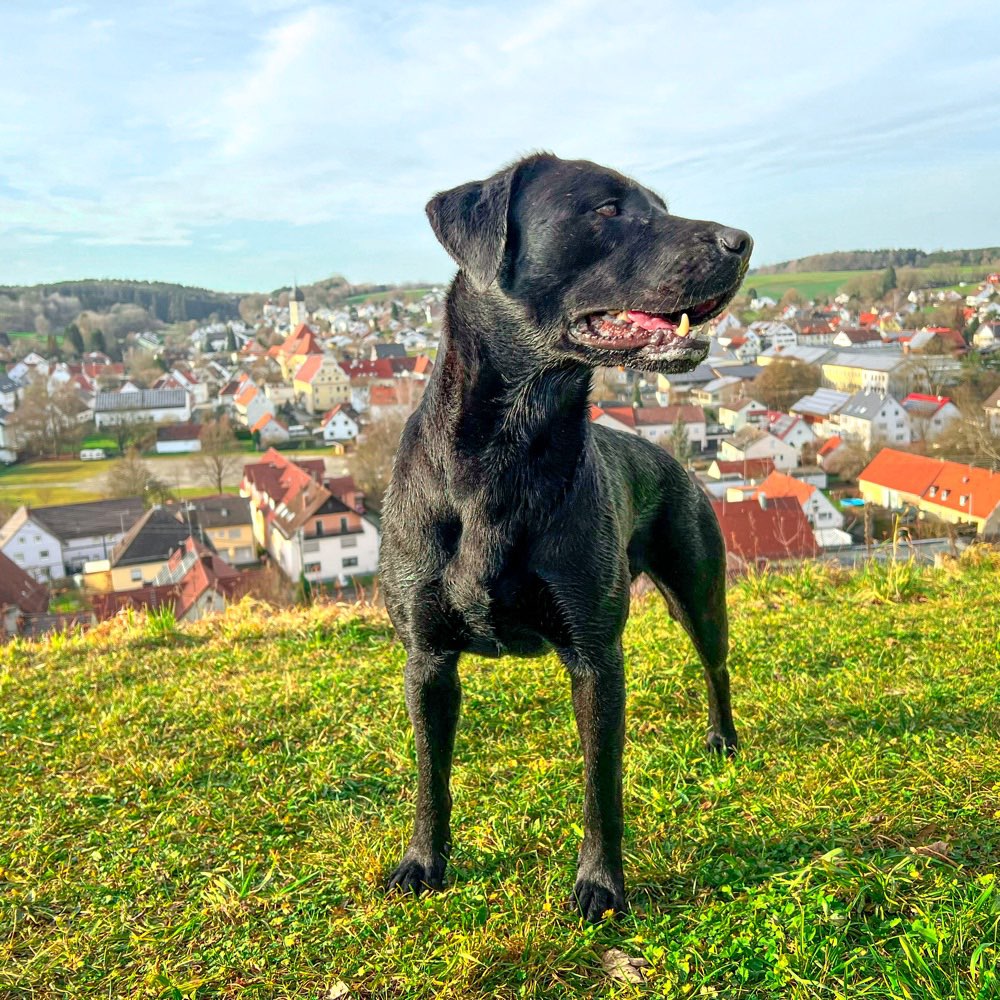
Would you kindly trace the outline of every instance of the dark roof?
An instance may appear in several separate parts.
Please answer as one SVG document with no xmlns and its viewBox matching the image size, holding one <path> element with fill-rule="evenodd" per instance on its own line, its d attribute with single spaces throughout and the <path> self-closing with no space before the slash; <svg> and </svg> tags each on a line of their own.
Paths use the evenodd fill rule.
<svg viewBox="0 0 1000 1000">
<path fill-rule="evenodd" d="M 21 612 L 38 614 L 47 612 L 49 603 L 49 592 L 45 585 L 37 581 L 23 569 L 0 551 L 0 606 L 15 605 Z"/>
<path fill-rule="evenodd" d="M 222 494 L 192 498 L 184 502 L 186 514 L 187 505 L 192 505 L 190 512 L 192 522 L 204 528 L 211 528 L 252 524 L 251 512 L 249 499 L 233 494 Z"/>
<path fill-rule="evenodd" d="M 6 373 L 0 373 L 0 392 L 6 393 L 14 391 L 19 388 L 19 383 L 10 378 Z"/>
<path fill-rule="evenodd" d="M 143 390 L 127 392 L 101 392 L 97 394 L 94 404 L 94 412 L 104 412 L 126 410 L 177 408 L 184 408 L 187 404 L 187 391 L 182 389 L 173 390 Z"/>
<path fill-rule="evenodd" d="M 53 535 L 63 541 L 83 537 L 120 533 L 129 529 L 143 513 L 143 503 L 140 497 L 121 498 L 45 507 L 30 508 L 27 513 Z"/>
<path fill-rule="evenodd" d="M 406 351 L 404 345 L 393 343 L 383 343 L 381 344 L 375 344 L 375 359 L 400 358 L 406 357 Z"/>
<path fill-rule="evenodd" d="M 157 442 L 199 440 L 201 435 L 203 425 L 194 423 L 176 423 L 157 427 L 156 438 Z"/>
<path fill-rule="evenodd" d="M 153 507 L 139 518 L 112 553 L 109 564 L 114 567 L 166 560 L 173 551 L 182 545 L 191 532 L 186 523 L 181 521 L 175 514 L 162 507 Z"/>
</svg>

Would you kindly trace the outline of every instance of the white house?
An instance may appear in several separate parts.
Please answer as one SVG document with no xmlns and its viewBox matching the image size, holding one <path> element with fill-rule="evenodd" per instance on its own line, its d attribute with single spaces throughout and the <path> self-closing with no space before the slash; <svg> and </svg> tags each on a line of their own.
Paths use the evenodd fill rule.
<svg viewBox="0 0 1000 1000">
<path fill-rule="evenodd" d="M 789 470 L 796 468 L 799 463 L 799 455 L 794 446 L 761 429 L 748 426 L 737 432 L 733 437 L 724 439 L 721 443 L 718 457 L 723 461 L 743 462 L 750 459 L 761 459 L 768 458 L 773 461 L 776 469 Z"/>
<path fill-rule="evenodd" d="M 934 441 L 955 420 L 961 419 L 961 412 L 949 397 L 929 395 L 918 393 L 911 393 L 900 402 L 909 416 L 912 440 Z"/>
<path fill-rule="evenodd" d="M 106 558 L 143 512 L 142 500 L 137 497 L 117 500 L 106 500 L 46 507 L 20 507 L 0 529 L 0 551 L 39 581 L 62 579 L 68 574 L 80 571 L 86 561 Z"/>
<path fill-rule="evenodd" d="M 772 473 L 756 488 L 752 498 L 765 497 L 770 500 L 785 497 L 794 497 L 799 503 L 810 525 L 815 529 L 841 529 L 844 523 L 844 516 L 817 486 L 777 471 Z"/>
<path fill-rule="evenodd" d="M 0 406 L 0 461 L 4 464 L 13 464 L 17 458 L 17 450 L 15 437 L 12 429 L 9 425 L 9 420 L 14 415 Z"/>
<path fill-rule="evenodd" d="M 95 424 L 98 429 L 127 422 L 150 421 L 154 423 L 171 422 L 188 422 L 191 416 L 191 397 L 185 390 L 139 390 L 127 392 L 99 392 L 94 399 Z"/>
<path fill-rule="evenodd" d="M 359 423 L 345 404 L 337 404 L 324 415 L 321 422 L 324 442 L 328 444 L 347 441 L 356 440 L 359 432 Z"/>
<path fill-rule="evenodd" d="M 841 409 L 837 418 L 839 436 L 846 441 L 857 441 L 867 449 L 872 447 L 873 443 L 889 446 L 910 444 L 912 438 L 909 414 L 893 396 L 873 391 L 856 392 Z"/>
<path fill-rule="evenodd" d="M 815 443 L 816 437 L 810 425 L 801 417 L 793 415 L 772 411 L 768 413 L 766 429 L 769 433 L 795 448 L 801 462 L 802 451 L 805 446 Z"/>
<path fill-rule="evenodd" d="M 601 407 L 591 406 L 590 416 L 593 422 L 644 438 L 655 443 L 662 443 L 672 435 L 675 424 L 679 421 L 684 424 L 690 445 L 697 450 L 704 450 L 707 442 L 707 425 L 704 411 L 700 406 L 686 405 L 635 407 L 629 406 Z"/>
<path fill-rule="evenodd" d="M 744 397 L 719 407 L 718 418 L 721 425 L 735 433 L 747 425 L 758 426 L 767 419 L 768 409 L 766 405 L 752 398 Z"/>
</svg>

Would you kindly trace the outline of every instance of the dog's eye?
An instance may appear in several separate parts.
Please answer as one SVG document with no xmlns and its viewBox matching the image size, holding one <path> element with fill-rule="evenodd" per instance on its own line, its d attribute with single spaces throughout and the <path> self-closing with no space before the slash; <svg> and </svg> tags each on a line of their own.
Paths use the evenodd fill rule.
<svg viewBox="0 0 1000 1000">
<path fill-rule="evenodd" d="M 604 217 L 613 217 L 619 214 L 619 206 L 615 202 L 610 202 L 600 206 L 595 209 L 596 213 Z"/>
</svg>

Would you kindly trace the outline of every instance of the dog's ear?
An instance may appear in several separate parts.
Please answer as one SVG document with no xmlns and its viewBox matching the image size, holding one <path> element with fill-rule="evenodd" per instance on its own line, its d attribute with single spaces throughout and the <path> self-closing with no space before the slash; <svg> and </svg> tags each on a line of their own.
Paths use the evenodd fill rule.
<svg viewBox="0 0 1000 1000">
<path fill-rule="evenodd" d="M 437 238 L 477 289 L 483 290 L 495 281 L 502 264 L 507 241 L 508 215 L 512 189 L 516 167 L 511 167 L 483 181 L 470 182 L 437 194 L 427 204 L 426 213 Z"/>
</svg>

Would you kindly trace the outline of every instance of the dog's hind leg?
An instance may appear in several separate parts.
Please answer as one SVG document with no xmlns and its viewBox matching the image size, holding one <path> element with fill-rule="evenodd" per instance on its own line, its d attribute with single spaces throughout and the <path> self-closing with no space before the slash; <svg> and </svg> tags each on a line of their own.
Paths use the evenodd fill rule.
<svg viewBox="0 0 1000 1000">
<path fill-rule="evenodd" d="M 728 645 L 728 623 L 726 605 L 726 562 L 724 545 L 715 515 L 707 501 L 699 496 L 696 508 L 680 519 L 663 514 L 650 533 L 643 567 L 668 602 L 674 615 L 688 633 L 703 664 L 708 693 L 709 727 L 706 743 L 711 751 L 733 755 L 738 743 L 731 710 L 729 674 L 727 667 Z"/>
<path fill-rule="evenodd" d="M 461 696 L 457 666 L 459 654 L 455 652 L 410 651 L 405 670 L 405 686 L 406 702 L 414 733 L 418 768 L 418 783 L 415 818 L 411 840 L 402 860 L 387 882 L 387 890 L 397 889 L 418 895 L 427 889 L 441 889 L 451 842 L 450 821 L 452 802 L 449 785 Z"/>
<path fill-rule="evenodd" d="M 622 856 L 623 816 L 622 793 L 622 765 L 625 713 L 625 686 L 622 648 L 619 640 L 614 647 L 598 654 L 582 654 L 576 650 L 560 650 L 559 655 L 570 672 L 574 712 L 583 752 L 585 769 L 584 836 L 579 855 L 574 897 L 583 915 L 588 921 L 597 922 L 609 911 L 624 912 L 625 904 Z"/>
</svg>

